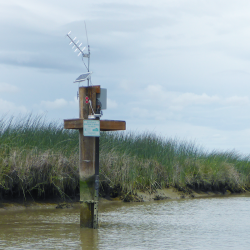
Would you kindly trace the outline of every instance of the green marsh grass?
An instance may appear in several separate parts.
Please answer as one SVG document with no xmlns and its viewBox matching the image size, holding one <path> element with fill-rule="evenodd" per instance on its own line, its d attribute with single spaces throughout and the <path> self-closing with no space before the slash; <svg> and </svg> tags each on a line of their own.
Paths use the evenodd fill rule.
<svg viewBox="0 0 250 250">
<path fill-rule="evenodd" d="M 194 189 L 208 191 L 224 191 L 239 192 L 250 188 L 250 163 L 249 156 L 243 156 L 233 151 L 222 152 L 218 151 L 209 152 L 192 142 L 182 141 L 178 139 L 167 139 L 148 133 L 139 134 L 126 132 L 102 132 L 100 139 L 100 173 L 101 187 L 107 185 L 112 189 L 119 188 L 124 192 L 134 193 L 138 190 L 148 190 L 152 192 L 155 189 L 173 186 L 183 190 Z M 64 130 L 61 122 L 47 122 L 43 116 L 30 115 L 25 117 L 0 119 L 0 198 L 15 197 L 49 198 L 57 196 L 63 198 L 79 196 L 79 172 L 78 168 L 79 152 L 78 144 L 79 136 L 77 130 Z"/>
<path fill-rule="evenodd" d="M 78 142 L 78 135 L 77 131 L 64 130 L 62 125 L 55 122 L 47 122 L 43 116 L 38 116 L 28 115 L 30 116 L 16 118 L 12 117 L 7 119 L 3 118 L 0 121 L 0 196 L 9 197 L 16 197 L 21 196 L 25 198 L 28 195 L 35 198 L 47 198 L 51 196 L 56 196 L 65 197 L 75 195 L 78 189 Z"/>
<path fill-rule="evenodd" d="M 148 133 L 138 135 L 134 133 L 107 133 L 102 135 L 101 139 L 102 145 L 101 158 L 102 172 L 105 179 L 110 181 L 111 185 L 119 185 L 125 190 L 133 191 L 139 189 L 145 190 L 148 189 L 162 188 L 172 186 L 183 189 L 188 188 L 207 191 L 222 191 L 229 190 L 232 192 L 237 192 L 249 188 L 250 181 L 249 177 L 250 171 L 250 165 L 249 156 L 242 156 L 233 151 L 223 152 L 216 151 L 208 152 L 203 149 L 192 142 L 182 141 L 178 139 L 167 139 Z"/>
</svg>

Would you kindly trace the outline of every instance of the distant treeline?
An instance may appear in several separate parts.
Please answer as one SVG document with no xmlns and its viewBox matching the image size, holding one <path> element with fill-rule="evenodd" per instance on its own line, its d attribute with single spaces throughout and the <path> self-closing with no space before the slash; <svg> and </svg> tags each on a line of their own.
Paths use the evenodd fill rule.
<svg viewBox="0 0 250 250">
<path fill-rule="evenodd" d="M 211 152 L 206 151 L 194 143 L 175 139 L 168 139 L 148 133 L 139 134 L 124 132 L 102 132 L 100 139 L 100 194 L 108 195 L 116 190 L 125 193 L 134 193 L 138 190 L 148 190 L 152 192 L 157 188 L 175 187 L 181 190 L 223 191 L 240 192 L 250 189 L 250 163 L 249 156 L 243 156 L 234 151 L 226 152 L 215 151 Z M 45 117 L 30 115 L 25 117 L 15 118 L 0 118 L 0 199 L 4 199 L 21 197 L 22 198 L 45 199 L 53 197 L 72 198 L 79 196 L 79 172 L 78 168 L 79 154 L 79 141 L 78 130 L 64 130 L 62 122 L 47 122 Z"/>
</svg>

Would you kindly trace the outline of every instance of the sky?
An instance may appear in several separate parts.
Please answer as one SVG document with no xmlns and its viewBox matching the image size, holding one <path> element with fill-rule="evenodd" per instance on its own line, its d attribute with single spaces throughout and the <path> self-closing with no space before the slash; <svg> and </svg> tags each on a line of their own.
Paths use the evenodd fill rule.
<svg viewBox="0 0 250 250">
<path fill-rule="evenodd" d="M 77 94 L 79 85 L 73 82 L 81 74 L 87 72 L 82 60 L 72 49 L 66 36 L 69 31 L 86 46 L 87 40 L 84 21 L 86 23 L 89 44 L 91 52 L 90 69 L 93 73 L 91 81 L 93 85 L 99 85 L 103 88 L 107 88 L 108 98 L 107 106 L 102 119 L 125 120 L 128 132 L 143 133 L 153 133 L 163 137 L 192 141 L 208 150 L 235 151 L 244 154 L 250 154 L 250 45 L 250 2 L 246 0 L 150 0 L 118 0 L 86 0 L 82 1 L 28 0 L 0 0 L 0 25 L 1 29 L 0 50 L 0 117 L 24 115 L 28 114 L 45 115 L 47 120 L 54 120 L 63 123 L 63 119 L 79 118 Z"/>
</svg>

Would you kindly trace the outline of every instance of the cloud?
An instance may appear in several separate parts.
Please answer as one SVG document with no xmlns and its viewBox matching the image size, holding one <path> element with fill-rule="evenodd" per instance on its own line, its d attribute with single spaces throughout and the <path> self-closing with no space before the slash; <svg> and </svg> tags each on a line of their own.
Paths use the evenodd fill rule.
<svg viewBox="0 0 250 250">
<path fill-rule="evenodd" d="M 217 103 L 221 100 L 220 99 L 218 96 L 208 96 L 208 95 L 204 93 L 200 95 L 199 95 L 192 93 L 182 93 L 175 97 L 174 97 L 172 101 L 173 105 L 175 105 L 183 107 L 193 105 L 207 105 Z"/>
<path fill-rule="evenodd" d="M 112 100 L 108 98 L 107 99 L 107 108 L 109 109 L 113 109 L 117 108 L 118 105 L 117 105 L 116 101 Z"/>
<path fill-rule="evenodd" d="M 134 92 L 134 88 L 136 84 L 135 82 L 131 80 L 124 79 L 120 81 L 119 88 L 121 88 L 123 93 L 125 92 L 128 93 L 132 94 Z"/>
<path fill-rule="evenodd" d="M 68 72 L 77 72 L 81 71 L 82 67 L 82 61 L 75 59 L 76 61 L 67 59 L 60 55 L 55 57 L 52 51 L 43 49 L 39 50 L 31 47 L 29 50 L 17 51 L 0 51 L 0 64 L 7 65 L 11 65 L 21 67 L 36 68 L 41 69 L 58 70 L 63 73 Z M 65 48 L 67 48 L 67 43 L 65 43 Z M 44 36 L 42 40 L 46 40 Z M 57 46 L 52 44 L 51 46 Z M 66 56 L 67 52 L 65 55 Z"/>
<path fill-rule="evenodd" d="M 14 114 L 13 113 L 17 114 L 20 113 L 27 113 L 28 111 L 26 107 L 22 105 L 18 105 L 18 106 L 12 102 L 7 101 L 0 98 L 0 112 L 3 114 L 10 113 Z"/>
<path fill-rule="evenodd" d="M 227 142 L 222 140 L 225 131 L 231 136 L 229 132 L 246 129 L 249 123 L 248 112 L 249 108 L 250 72 L 248 63 L 250 59 L 249 41 L 250 3 L 246 1 L 220 0 L 203 1 L 195 0 L 180 0 L 176 1 L 122 0 L 118 2 L 114 0 L 78 1 L 73 4 L 65 1 L 46 0 L 38 2 L 27 0 L 12 0 L 0 2 L 0 20 L 3 37 L 0 41 L 0 64 L 1 78 L 0 91 L 5 100 L 0 100 L 4 110 L 32 107 L 36 110 L 46 110 L 52 119 L 78 116 L 78 101 L 67 97 L 74 86 L 68 84 L 85 71 L 81 58 L 72 52 L 68 39 L 65 35 L 70 31 L 86 46 L 86 35 L 84 29 L 84 20 L 86 20 L 91 51 L 91 61 L 90 70 L 94 72 L 92 81 L 108 88 L 108 108 L 104 113 L 112 119 L 126 119 L 131 124 L 138 124 L 139 128 L 151 129 L 155 126 L 162 126 L 162 133 L 169 133 L 173 131 L 180 135 L 190 135 L 204 139 L 204 143 L 210 143 L 213 135 L 218 140 L 212 140 L 215 145 L 221 140 L 221 144 L 227 146 Z M 12 93 L 19 91 L 14 104 Z M 173 126 L 167 126 L 172 122 Z"/>
<path fill-rule="evenodd" d="M 2 82 L 1 84 L 0 82 L 0 94 L 1 92 L 4 93 L 9 93 L 18 92 L 19 90 L 20 89 L 15 86 L 11 84 Z"/>
<path fill-rule="evenodd" d="M 152 120 L 156 124 L 160 122 L 164 124 L 174 121 L 180 123 L 187 123 L 193 126 L 202 126 L 226 131 L 227 130 L 236 130 L 248 128 L 249 120 L 246 114 L 250 107 L 250 101 L 248 96 L 232 95 L 233 96 L 214 95 L 210 95 L 206 93 L 199 93 L 168 91 L 167 88 L 159 84 L 157 85 L 149 85 L 139 90 L 134 91 L 133 96 L 128 101 L 124 103 L 124 107 L 129 111 L 128 119 L 133 119 L 138 122 L 149 124 L 149 119 L 152 124 Z"/>
<path fill-rule="evenodd" d="M 233 97 L 225 98 L 224 101 L 223 99 L 221 103 L 226 106 L 228 105 L 233 106 L 242 106 L 249 105 L 249 97 L 245 96 L 244 97 L 238 96 L 231 96 Z"/>
<path fill-rule="evenodd" d="M 52 109 L 58 109 L 62 108 L 66 106 L 68 102 L 65 100 L 61 98 L 62 99 L 57 99 L 54 101 L 43 101 L 41 102 L 41 106 L 44 106 L 45 108 Z"/>
<path fill-rule="evenodd" d="M 142 119 L 149 118 L 150 116 L 150 111 L 147 109 L 136 107 L 134 107 L 132 108 L 130 113 L 131 117 L 139 119 L 137 118 L 144 118 Z"/>
<path fill-rule="evenodd" d="M 186 107 L 195 106 L 211 106 L 211 107 L 215 105 L 220 106 L 240 106 L 249 105 L 250 101 L 248 96 L 240 96 L 236 95 L 227 97 L 224 97 L 220 95 L 209 95 L 205 93 L 199 94 L 187 92 L 187 93 L 168 91 L 166 91 L 162 85 L 149 85 L 142 91 L 143 93 L 140 98 L 145 97 L 148 99 L 144 99 L 144 102 L 147 102 L 147 100 L 153 101 L 153 99 L 156 106 L 158 102 L 163 106 L 175 110 L 181 110 Z"/>
<path fill-rule="evenodd" d="M 70 106 L 77 107 L 78 103 L 76 96 L 73 101 L 68 101 L 62 98 L 58 99 L 57 99 L 54 101 L 41 101 L 40 106 L 45 108 L 48 109 L 60 109 Z"/>
</svg>

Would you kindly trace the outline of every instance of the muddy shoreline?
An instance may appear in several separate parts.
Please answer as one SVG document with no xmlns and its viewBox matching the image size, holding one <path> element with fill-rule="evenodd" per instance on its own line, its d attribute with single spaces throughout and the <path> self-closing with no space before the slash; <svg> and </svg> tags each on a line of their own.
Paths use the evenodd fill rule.
<svg viewBox="0 0 250 250">
<path fill-rule="evenodd" d="M 152 191 L 154 192 L 146 191 L 138 191 L 134 194 L 121 194 L 115 197 L 105 197 L 107 198 L 100 197 L 99 202 L 100 202 L 100 206 L 105 204 L 106 205 L 113 202 L 148 202 L 160 200 L 173 200 L 190 199 L 201 198 L 224 197 L 246 196 L 250 196 L 250 192 L 249 191 L 238 193 L 231 193 L 230 191 L 222 192 L 216 192 L 190 191 L 181 191 L 176 188 L 170 187 L 171 188 L 159 189 Z M 56 199 L 48 199 L 35 201 L 31 199 L 26 199 L 26 201 L 22 199 L 18 199 L 0 200 L 0 211 L 15 211 L 29 209 L 68 209 L 73 208 L 80 207 L 79 198 L 63 200 L 58 198 Z"/>
</svg>

